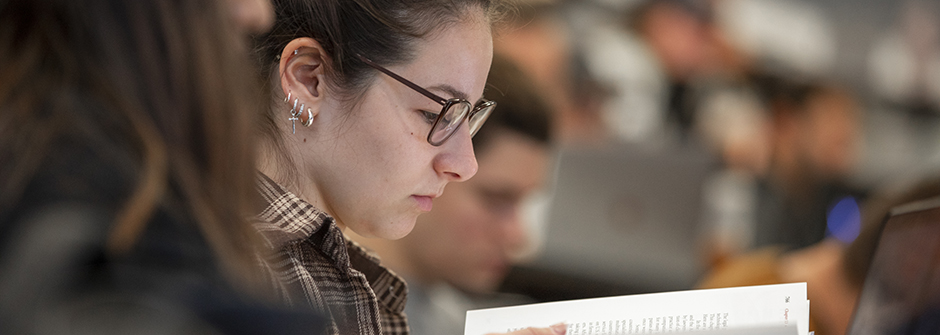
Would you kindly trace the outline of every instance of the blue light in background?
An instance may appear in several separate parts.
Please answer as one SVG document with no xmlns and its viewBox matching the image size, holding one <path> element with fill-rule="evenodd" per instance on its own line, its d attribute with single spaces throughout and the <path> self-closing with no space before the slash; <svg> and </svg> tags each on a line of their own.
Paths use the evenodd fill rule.
<svg viewBox="0 0 940 335">
<path fill-rule="evenodd" d="M 861 226 L 861 217 L 859 207 L 855 197 L 847 196 L 840 199 L 829 211 L 827 217 L 827 235 L 835 238 L 846 244 L 851 243 L 859 234 Z"/>
</svg>

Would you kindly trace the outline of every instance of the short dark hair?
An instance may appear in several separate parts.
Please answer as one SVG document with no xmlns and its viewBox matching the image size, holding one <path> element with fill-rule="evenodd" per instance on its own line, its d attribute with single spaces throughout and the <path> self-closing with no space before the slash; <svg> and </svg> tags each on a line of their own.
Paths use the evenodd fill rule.
<svg viewBox="0 0 940 335">
<path fill-rule="evenodd" d="M 629 10 L 625 12 L 623 17 L 625 25 L 636 32 L 642 32 L 644 21 L 654 9 L 664 7 L 677 9 L 686 15 L 704 24 L 713 24 L 715 20 L 715 13 L 714 6 L 710 1 L 690 0 L 644 0 L 639 3 Z"/>
<path fill-rule="evenodd" d="M 497 102 L 496 108 L 473 139 L 474 147 L 478 152 L 486 149 L 495 133 L 506 130 L 520 134 L 546 145 L 551 142 L 551 129 L 553 113 L 550 105 L 539 93 L 534 84 L 524 72 L 508 59 L 497 54 L 494 59 L 489 73 L 486 94 L 487 98 Z"/>
<path fill-rule="evenodd" d="M 770 72 L 759 72 L 751 74 L 751 79 L 755 84 L 759 95 L 767 106 L 771 116 L 776 117 L 784 116 L 799 117 L 808 114 L 807 106 L 818 98 L 835 95 L 842 95 L 851 96 L 851 92 L 837 84 L 823 79 L 787 76 Z"/>
</svg>

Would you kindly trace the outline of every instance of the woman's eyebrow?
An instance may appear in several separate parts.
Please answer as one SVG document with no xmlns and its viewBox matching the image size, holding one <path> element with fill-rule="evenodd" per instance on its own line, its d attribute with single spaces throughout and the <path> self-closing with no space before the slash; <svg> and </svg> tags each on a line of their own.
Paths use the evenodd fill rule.
<svg viewBox="0 0 940 335">
<path fill-rule="evenodd" d="M 452 86 L 445 84 L 441 84 L 435 86 L 429 87 L 428 90 L 439 90 L 445 92 L 449 94 L 454 98 L 464 99 L 468 99 L 468 94 L 457 89 Z"/>
</svg>

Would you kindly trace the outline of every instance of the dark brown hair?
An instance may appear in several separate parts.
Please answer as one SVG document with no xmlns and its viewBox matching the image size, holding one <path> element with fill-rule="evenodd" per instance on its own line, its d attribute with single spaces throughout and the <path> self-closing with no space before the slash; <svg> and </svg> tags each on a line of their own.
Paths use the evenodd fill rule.
<svg viewBox="0 0 940 335">
<path fill-rule="evenodd" d="M 278 57 L 289 42 L 297 38 L 308 37 L 315 39 L 321 44 L 331 61 L 327 70 L 334 86 L 346 93 L 355 93 L 364 89 L 376 71 L 358 59 L 355 55 L 360 54 L 383 66 L 408 62 L 413 56 L 414 41 L 433 32 L 443 25 L 459 21 L 466 17 L 467 10 L 480 9 L 490 19 L 499 12 L 498 0 L 273 0 L 276 18 L 273 28 L 257 40 L 256 49 L 262 68 L 262 74 L 267 75 L 276 70 Z"/>
<path fill-rule="evenodd" d="M 251 130 L 254 112 L 260 107 L 256 76 L 243 70 L 251 67 L 243 38 L 236 35 L 227 9 L 213 0 L 36 0 L 0 2 L 0 175 L 0 213 L 15 205 L 34 175 L 61 141 L 79 141 L 122 171 L 129 171 L 135 185 L 128 186 L 129 198 L 117 214 L 108 242 L 108 251 L 120 254 L 133 246 L 157 209 L 175 206 L 196 223 L 215 252 L 230 269 L 244 270 L 253 256 L 250 229 L 244 219 L 253 190 L 254 160 Z"/>
</svg>

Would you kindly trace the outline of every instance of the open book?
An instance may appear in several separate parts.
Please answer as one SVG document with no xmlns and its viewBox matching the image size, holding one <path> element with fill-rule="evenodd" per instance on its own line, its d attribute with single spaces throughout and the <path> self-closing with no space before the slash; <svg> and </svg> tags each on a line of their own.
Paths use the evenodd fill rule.
<svg viewBox="0 0 940 335">
<path fill-rule="evenodd" d="M 529 327 L 544 327 L 561 322 L 568 325 L 568 335 L 601 335 L 663 333 L 703 335 L 707 334 L 808 335 L 809 303 L 806 296 L 806 283 L 785 284 L 682 291 L 576 300 L 467 311 L 465 335 L 480 335 L 492 333 L 502 333 Z"/>
</svg>

